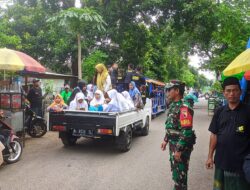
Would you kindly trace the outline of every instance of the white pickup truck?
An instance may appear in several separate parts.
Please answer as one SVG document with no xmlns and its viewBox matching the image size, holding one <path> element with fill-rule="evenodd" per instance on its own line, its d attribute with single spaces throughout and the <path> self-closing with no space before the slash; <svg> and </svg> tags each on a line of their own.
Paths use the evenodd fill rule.
<svg viewBox="0 0 250 190">
<path fill-rule="evenodd" d="M 59 138 L 61 138 L 62 142 L 65 146 L 72 146 L 76 144 L 77 139 L 81 137 L 94 138 L 100 138 L 105 136 L 113 137 L 116 148 L 123 152 L 130 150 L 132 140 L 133 132 L 138 132 L 144 136 L 148 135 L 149 131 L 149 127 L 151 122 L 151 100 L 148 100 L 144 108 L 140 110 L 132 110 L 124 112 L 93 112 L 73 111 L 65 110 L 61 112 L 50 112 L 49 117 L 49 124 L 50 130 L 55 131 L 59 131 Z"/>
</svg>

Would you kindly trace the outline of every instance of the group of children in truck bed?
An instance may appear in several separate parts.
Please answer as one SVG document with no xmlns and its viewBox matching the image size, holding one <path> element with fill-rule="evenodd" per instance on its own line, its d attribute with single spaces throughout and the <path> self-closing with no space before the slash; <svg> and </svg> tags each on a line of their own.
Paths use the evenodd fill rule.
<svg viewBox="0 0 250 190">
<path fill-rule="evenodd" d="M 116 89 L 112 89 L 111 80 L 108 72 L 106 68 L 103 64 L 99 64 L 95 66 L 97 74 L 96 75 L 96 85 L 90 84 L 87 85 L 83 80 L 79 81 L 77 86 L 66 100 L 65 97 L 65 91 L 61 94 L 57 94 L 53 102 L 47 109 L 49 111 L 62 111 L 63 109 L 74 110 L 93 111 L 116 112 L 122 112 L 131 110 L 136 109 L 141 109 L 144 107 L 140 91 L 138 89 L 134 81 L 129 82 L 129 91 L 124 91 L 120 94 Z M 65 84 L 65 88 L 69 88 L 69 86 Z"/>
</svg>

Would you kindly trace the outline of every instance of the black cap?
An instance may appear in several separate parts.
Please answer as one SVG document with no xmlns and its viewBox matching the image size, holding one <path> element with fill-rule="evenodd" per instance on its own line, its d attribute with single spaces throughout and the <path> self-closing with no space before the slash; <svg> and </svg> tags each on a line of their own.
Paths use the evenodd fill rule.
<svg viewBox="0 0 250 190">
<path fill-rule="evenodd" d="M 41 80 L 37 78 L 34 78 L 33 81 L 33 83 L 39 82 Z"/>
<path fill-rule="evenodd" d="M 239 89 L 241 89 L 239 81 L 236 77 L 229 77 L 225 79 L 222 84 L 222 88 L 225 89 L 226 86 L 233 85 L 238 85 L 239 87 Z"/>
</svg>

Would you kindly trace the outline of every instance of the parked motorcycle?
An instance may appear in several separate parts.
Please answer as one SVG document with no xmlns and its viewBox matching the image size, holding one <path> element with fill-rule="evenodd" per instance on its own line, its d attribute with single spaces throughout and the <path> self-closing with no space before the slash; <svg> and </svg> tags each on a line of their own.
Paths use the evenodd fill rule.
<svg viewBox="0 0 250 190">
<path fill-rule="evenodd" d="M 17 162 L 20 158 L 22 154 L 23 148 L 19 138 L 18 137 L 14 135 L 14 132 L 10 125 L 9 125 L 3 121 L 4 119 L 4 117 L 0 117 L 0 133 L 3 145 L 4 145 L 4 149 L 2 152 L 3 156 L 3 160 L 7 163 L 9 163 L 9 164 Z"/>
<path fill-rule="evenodd" d="M 47 131 L 47 127 L 45 119 L 44 119 L 36 114 L 27 104 L 25 107 L 25 129 L 28 134 L 32 137 L 35 138 L 39 138 L 45 135 Z"/>
</svg>

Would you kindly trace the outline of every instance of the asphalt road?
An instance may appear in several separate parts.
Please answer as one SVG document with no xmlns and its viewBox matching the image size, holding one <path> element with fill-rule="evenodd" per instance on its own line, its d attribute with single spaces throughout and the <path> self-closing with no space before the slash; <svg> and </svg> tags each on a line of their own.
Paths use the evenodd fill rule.
<svg viewBox="0 0 250 190">
<path fill-rule="evenodd" d="M 134 137 L 132 147 L 130 151 L 126 153 L 120 153 L 114 150 L 112 143 L 108 141 L 104 141 L 87 139 L 80 139 L 75 147 L 65 148 L 62 144 L 56 132 L 50 132 L 40 139 L 34 139 L 27 137 L 26 144 L 22 158 L 18 163 L 10 165 L 3 165 L 0 169 L 0 190 L 83 190 L 170 190 L 174 187 L 171 178 L 170 165 L 168 159 L 168 151 L 162 152 L 159 147 L 164 135 L 164 125 L 166 114 L 162 114 L 151 122 L 149 135 L 145 137 Z M 206 160 L 208 147 L 209 134 L 207 130 L 211 117 L 207 115 L 206 102 L 202 99 L 195 107 L 194 127 L 197 135 L 197 143 L 191 156 L 191 160 L 189 174 L 189 190 L 208 190 L 212 189 L 213 171 L 209 171 L 205 169 L 204 164 Z"/>
</svg>

